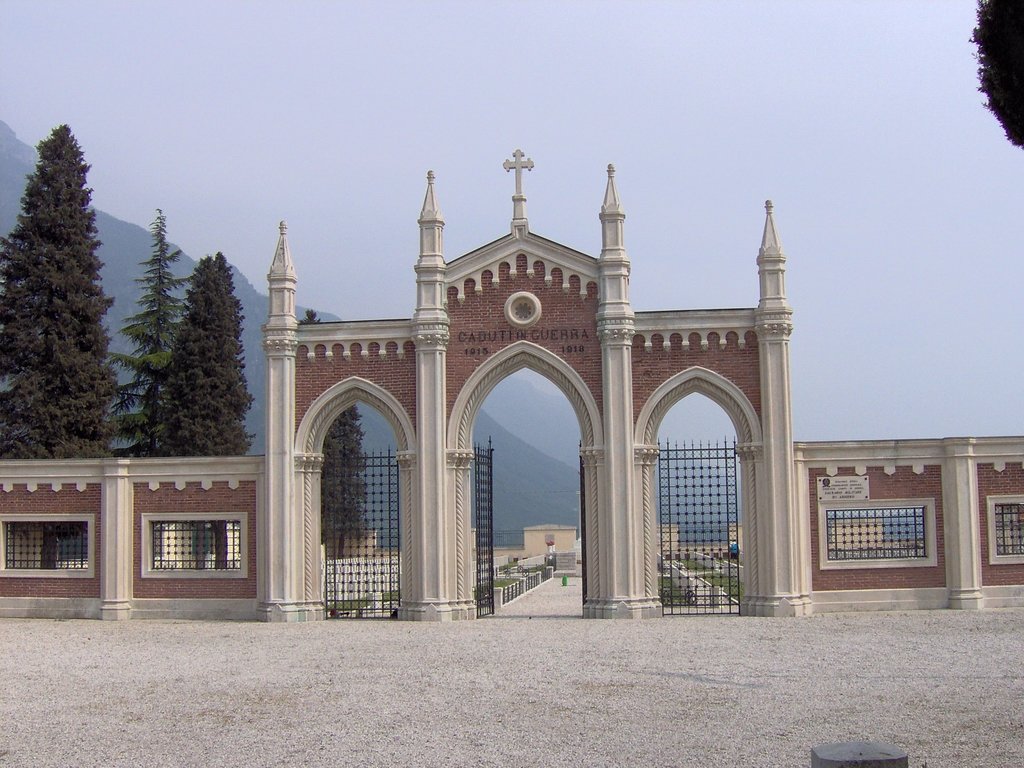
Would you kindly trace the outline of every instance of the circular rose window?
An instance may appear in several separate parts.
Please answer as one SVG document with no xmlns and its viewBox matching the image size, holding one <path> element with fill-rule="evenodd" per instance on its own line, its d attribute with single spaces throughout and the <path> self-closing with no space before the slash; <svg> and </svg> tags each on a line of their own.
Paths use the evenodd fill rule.
<svg viewBox="0 0 1024 768">
<path fill-rule="evenodd" d="M 528 292 L 518 292 L 509 297 L 505 305 L 505 315 L 510 323 L 519 327 L 528 327 L 539 321 L 541 314 L 541 304 L 536 296 Z"/>
</svg>

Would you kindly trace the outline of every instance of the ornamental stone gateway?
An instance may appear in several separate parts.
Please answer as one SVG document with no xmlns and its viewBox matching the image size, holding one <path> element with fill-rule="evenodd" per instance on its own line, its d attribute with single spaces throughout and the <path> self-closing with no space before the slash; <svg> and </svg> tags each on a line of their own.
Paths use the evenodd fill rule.
<svg viewBox="0 0 1024 768">
<path fill-rule="evenodd" d="M 476 618 L 472 512 L 472 427 L 482 401 L 501 380 L 525 367 L 545 377 L 563 392 L 575 412 L 580 427 L 585 574 L 583 616 L 594 618 L 644 618 L 661 616 L 657 501 L 654 496 L 658 428 L 667 411 L 684 396 L 701 392 L 726 410 L 737 432 L 744 521 L 743 613 L 755 615 L 801 615 L 810 611 L 809 547 L 796 502 L 790 410 L 789 340 L 792 314 L 785 292 L 785 260 L 769 201 L 757 261 L 760 283 L 759 303 L 748 309 L 636 312 L 629 298 L 630 261 L 624 241 L 624 212 L 610 164 L 600 214 L 603 246 L 597 258 L 536 235 L 529 229 L 522 175 L 535 164 L 517 149 L 503 167 L 516 175 L 510 233 L 450 262 L 444 258 L 442 216 L 431 171 L 419 220 L 420 252 L 414 266 L 417 298 L 409 320 L 360 321 L 299 325 L 295 313 L 296 274 L 283 222 L 269 276 L 270 310 L 264 329 L 268 384 L 265 514 L 259 528 L 259 615 L 271 621 L 317 620 L 324 616 L 319 503 L 321 452 L 327 429 L 337 416 L 359 401 L 379 410 L 395 431 L 398 457 L 402 619 L 440 621 Z"/>
</svg>

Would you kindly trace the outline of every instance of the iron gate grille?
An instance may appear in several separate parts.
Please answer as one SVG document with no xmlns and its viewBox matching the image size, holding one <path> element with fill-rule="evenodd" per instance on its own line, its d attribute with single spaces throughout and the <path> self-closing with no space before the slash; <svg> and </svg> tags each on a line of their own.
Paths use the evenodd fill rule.
<svg viewBox="0 0 1024 768">
<path fill-rule="evenodd" d="M 476 575 L 475 595 L 478 618 L 494 614 L 493 523 L 493 449 L 490 439 L 486 447 L 479 445 L 474 445 L 474 524 L 476 540 Z"/>
<path fill-rule="evenodd" d="M 580 536 L 581 550 L 580 554 L 581 560 L 582 603 L 585 610 L 588 595 L 587 566 L 587 537 L 586 522 L 587 512 L 585 487 L 586 489 L 584 460 L 582 454 L 582 444 L 580 444 L 579 473 L 579 492 Z"/>
<path fill-rule="evenodd" d="M 362 498 L 358 506 L 357 519 L 339 521 L 324 532 L 325 556 L 325 604 L 328 618 L 396 618 L 401 599 L 400 590 L 399 481 L 396 456 L 390 450 L 385 453 L 364 454 L 358 472 L 362 480 Z"/>
<path fill-rule="evenodd" d="M 693 443 L 682 446 L 659 445 L 659 507 L 661 550 L 659 562 L 660 592 L 664 614 L 683 615 L 706 614 L 738 614 L 741 594 L 737 481 L 735 441 L 720 443 Z"/>
</svg>

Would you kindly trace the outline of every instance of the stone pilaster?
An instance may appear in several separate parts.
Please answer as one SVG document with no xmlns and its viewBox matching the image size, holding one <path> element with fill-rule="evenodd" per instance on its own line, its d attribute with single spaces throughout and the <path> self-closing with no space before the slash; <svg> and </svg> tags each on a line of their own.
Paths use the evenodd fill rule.
<svg viewBox="0 0 1024 768">
<path fill-rule="evenodd" d="M 632 344 L 634 333 L 634 314 L 629 297 L 630 262 L 624 245 L 623 228 L 625 218 L 614 180 L 614 167 L 609 165 L 605 196 L 600 215 L 602 226 L 602 252 L 598 263 L 599 299 L 597 314 L 597 329 L 601 347 L 603 399 L 604 458 L 601 485 L 602 519 L 599 544 L 600 594 L 587 596 L 594 616 L 605 618 L 639 618 L 661 614 L 657 602 L 646 595 L 643 518 L 637 513 L 634 489 L 634 430 L 632 384 Z"/>
<path fill-rule="evenodd" d="M 466 618 L 476 618 L 476 602 L 474 598 L 474 590 L 476 583 L 476 569 L 472 514 L 474 452 L 470 450 L 452 450 L 447 453 L 449 473 L 449 504 L 455 510 L 456 590 L 456 598 L 460 614 Z"/>
<path fill-rule="evenodd" d="M 981 550 L 980 541 L 981 518 L 978 497 L 978 486 L 973 439 L 949 439 L 945 441 L 946 458 L 942 470 L 943 513 L 945 548 L 946 582 L 949 595 L 949 608 L 975 610 L 983 607 Z"/>
<path fill-rule="evenodd" d="M 282 221 L 278 243 L 268 277 L 269 293 L 269 309 L 267 322 L 263 327 L 263 344 L 266 357 L 266 470 L 265 503 L 258 517 L 257 588 L 258 615 L 265 621 L 303 621 L 323 618 L 323 607 L 307 590 L 307 572 L 312 566 L 307 560 L 307 524 L 296 486 L 295 423 L 295 359 L 298 343 L 295 310 L 296 275 L 288 246 L 286 225 Z"/>
<path fill-rule="evenodd" d="M 133 487 L 129 473 L 129 461 L 121 459 L 104 462 L 102 486 L 102 503 L 101 546 L 102 552 L 100 578 L 100 617 L 105 620 L 124 620 L 130 618 L 132 601 L 133 569 L 134 497 Z"/>
<path fill-rule="evenodd" d="M 420 253 L 415 268 L 417 279 L 417 302 L 412 324 L 416 351 L 416 435 L 417 461 L 415 465 L 413 518 L 411 522 L 416 570 L 410 582 L 419 588 L 403 600 L 402 616 L 411 620 L 446 621 L 463 617 L 457 596 L 456 525 L 454 508 L 448 503 L 447 485 L 448 471 L 446 455 L 446 355 L 449 338 L 449 320 L 446 308 L 446 266 L 443 255 L 443 217 L 435 197 L 433 172 L 428 172 L 426 193 L 419 221 L 420 233 Z"/>
<path fill-rule="evenodd" d="M 765 226 L 757 262 L 759 270 L 760 300 L 755 313 L 755 327 L 759 343 L 762 441 L 762 459 L 756 465 L 757 511 L 757 547 L 759 562 L 758 592 L 750 597 L 750 605 L 754 613 L 765 615 L 804 615 L 810 611 L 808 572 L 806 560 L 810 553 L 800 546 L 801 535 L 800 516 L 795 487 L 791 405 L 789 339 L 793 327 L 792 314 L 785 292 L 785 256 L 776 230 L 771 201 L 767 201 Z"/>
</svg>

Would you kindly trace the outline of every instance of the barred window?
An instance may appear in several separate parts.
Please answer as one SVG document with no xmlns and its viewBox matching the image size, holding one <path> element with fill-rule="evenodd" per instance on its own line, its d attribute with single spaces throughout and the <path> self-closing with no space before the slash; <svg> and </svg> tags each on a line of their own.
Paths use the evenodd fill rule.
<svg viewBox="0 0 1024 768">
<path fill-rule="evenodd" d="M 834 561 L 924 559 L 928 557 L 926 533 L 926 506 L 909 505 L 877 508 L 847 508 L 826 510 L 826 532 L 827 560 Z"/>
<path fill-rule="evenodd" d="M 241 569 L 241 522 L 237 520 L 155 520 L 151 522 L 152 571 L 194 571 L 199 570 L 236 571 Z"/>
<path fill-rule="evenodd" d="M 1024 555 L 1024 503 L 997 503 L 994 507 L 994 525 L 995 555 L 1002 556 Z"/>
<path fill-rule="evenodd" d="M 8 569 L 43 570 L 84 570 L 89 568 L 88 522 L 84 520 L 70 521 L 8 521 L 4 522 L 4 566 Z"/>
</svg>

